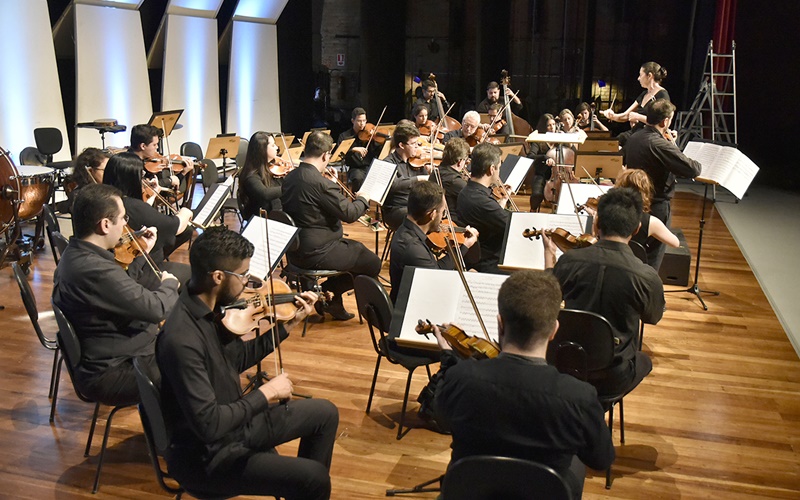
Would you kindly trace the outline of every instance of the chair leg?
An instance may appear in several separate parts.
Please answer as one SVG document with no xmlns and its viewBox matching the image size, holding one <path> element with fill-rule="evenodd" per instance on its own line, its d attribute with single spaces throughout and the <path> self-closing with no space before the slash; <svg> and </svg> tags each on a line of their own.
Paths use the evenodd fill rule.
<svg viewBox="0 0 800 500">
<path fill-rule="evenodd" d="M 619 404 L 619 421 L 621 440 L 621 444 L 625 444 L 624 423 L 624 414 L 623 399 L 620 399 Z"/>
<path fill-rule="evenodd" d="M 376 362 L 374 373 L 373 377 L 369 396 L 368 401 L 366 408 L 366 414 L 370 414 L 371 405 L 373 398 L 378 373 L 381 360 L 381 355 L 378 355 Z"/>
<path fill-rule="evenodd" d="M 87 444 L 85 450 L 84 457 L 88 457 L 90 450 L 94 432 L 95 430 L 99 411 L 100 403 L 96 403 L 96 404 L 92 420 L 88 437 Z"/>
<path fill-rule="evenodd" d="M 612 468 L 610 465 L 606 472 L 606 476 L 605 489 L 611 489 L 612 479 L 611 480 L 612 472 Z"/>
<path fill-rule="evenodd" d="M 385 261 L 389 254 L 390 247 L 394 234 L 394 230 L 388 229 L 386 237 L 384 246 L 381 257 L 381 264 Z"/>
<path fill-rule="evenodd" d="M 60 384 L 61 366 L 63 362 L 63 357 L 59 357 L 57 364 L 56 374 L 54 387 L 52 392 L 51 409 L 49 421 L 53 424 L 57 402 L 58 392 Z"/>
<path fill-rule="evenodd" d="M 399 440 L 402 438 L 402 432 L 406 410 L 407 406 L 411 380 L 413 374 L 413 370 L 409 370 L 409 374 L 408 374 L 401 414 L 400 419 L 397 437 L 396 439 Z"/>
<path fill-rule="evenodd" d="M 613 441 L 613 425 L 614 409 L 614 405 L 612 404 L 609 409 L 609 415 L 608 424 L 611 435 Z"/>
<path fill-rule="evenodd" d="M 98 464 L 93 488 L 92 492 L 93 494 L 97 492 L 99 488 L 99 481 L 104 458 L 107 447 L 108 438 L 110 433 L 112 419 L 117 411 L 125 407 L 126 406 L 116 406 L 110 412 L 106 422 L 106 426 L 103 440 L 100 452 Z"/>
<path fill-rule="evenodd" d="M 52 399 L 54 392 L 55 381 L 58 370 L 59 350 L 57 347 L 54 351 L 54 355 L 53 364 L 51 372 L 51 377 L 48 398 Z"/>
<path fill-rule="evenodd" d="M 639 351 L 641 351 L 643 346 L 644 325 L 644 324 L 645 323 L 640 321 L 639 338 L 639 346 L 638 344 Z"/>
<path fill-rule="evenodd" d="M 432 376 L 429 365 L 425 365 L 425 366 L 427 373 L 429 381 L 432 377 Z"/>
</svg>

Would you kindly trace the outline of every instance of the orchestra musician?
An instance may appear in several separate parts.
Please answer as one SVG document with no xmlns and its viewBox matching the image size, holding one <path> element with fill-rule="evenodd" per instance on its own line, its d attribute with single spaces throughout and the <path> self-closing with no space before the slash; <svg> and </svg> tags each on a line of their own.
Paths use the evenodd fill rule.
<svg viewBox="0 0 800 500">
<path fill-rule="evenodd" d="M 133 153 L 143 161 L 147 161 L 151 159 L 161 157 L 158 150 L 159 140 L 164 131 L 154 126 L 145 124 L 138 124 L 131 128 L 131 144 L 127 152 Z M 177 173 L 171 174 L 169 169 L 165 168 L 156 177 L 158 181 L 158 185 L 164 188 L 170 188 L 178 192 L 183 180 L 183 174 Z M 148 178 L 152 175 L 148 173 Z"/>
<path fill-rule="evenodd" d="M 592 113 L 591 106 L 585 102 L 581 102 L 575 110 L 575 115 L 578 127 L 585 131 L 592 129 L 600 131 L 608 131 L 608 129 L 599 119 L 597 113 Z"/>
<path fill-rule="evenodd" d="M 355 193 L 355 200 L 346 199 L 336 184 L 322 175 L 331 159 L 333 142 L 330 136 L 320 131 L 314 131 L 307 137 L 304 160 L 286 176 L 283 183 L 281 200 L 284 211 L 292 217 L 299 230 L 299 249 L 287 255 L 291 262 L 303 268 L 344 271 L 348 273 L 331 277 L 322 284 L 322 289 L 334 294 L 325 307 L 320 301 L 314 305 L 318 313 L 328 312 L 335 320 L 348 320 L 355 316 L 344 308 L 342 295 L 353 287 L 353 276 L 363 274 L 376 278 L 381 268 L 380 258 L 359 242 L 343 238 L 342 222 L 351 223 L 359 219 L 369 208 L 369 198 L 362 192 Z"/>
<path fill-rule="evenodd" d="M 451 463 L 468 456 L 481 455 L 497 455 L 532 460 L 551 467 L 569 484 L 573 499 L 581 499 L 586 466 L 599 470 L 607 469 L 615 460 L 615 451 L 596 391 L 591 385 L 567 374 L 563 374 L 545 361 L 547 346 L 557 333 L 561 294 L 557 280 L 547 272 L 529 270 L 514 273 L 501 285 L 497 299 L 499 314 L 497 319 L 500 353 L 495 359 L 476 360 L 462 360 L 455 355 L 437 327 L 433 330 L 442 349 L 442 368 L 434 378 L 441 377 L 436 387 L 434 405 L 437 423 L 452 432 Z"/>
<path fill-rule="evenodd" d="M 414 125 L 398 124 L 393 132 L 392 143 L 394 150 L 383 160 L 397 165 L 397 172 L 382 207 L 383 221 L 389 228 L 395 230 L 401 225 L 407 214 L 408 196 L 413 183 L 427 180 L 428 176 L 423 170 L 414 168 L 409 162 L 409 158 L 417 157 L 421 152 L 420 143 L 420 132 Z"/>
<path fill-rule="evenodd" d="M 424 105 L 428 111 L 428 120 L 436 121 L 440 118 L 438 108 L 434 100 L 437 94 L 436 85 L 432 80 L 426 79 L 421 82 L 420 87 L 422 90 L 422 96 L 418 98 L 414 103 L 415 107 L 418 104 Z M 446 99 L 445 95 L 440 91 L 438 91 L 438 97 L 441 99 L 443 108 L 445 111 L 449 108 L 449 104 Z"/>
<path fill-rule="evenodd" d="M 120 153 L 109 159 L 104 173 L 103 182 L 120 190 L 124 196 L 122 200 L 129 218 L 129 226 L 135 230 L 141 227 L 157 227 L 157 240 L 149 255 L 159 267 L 172 273 L 184 284 L 189 278 L 189 266 L 183 263 L 168 261 L 169 256 L 179 247 L 189 241 L 194 229 L 188 225 L 194 213 L 186 207 L 179 209 L 175 215 L 165 215 L 143 200 L 143 161 L 136 155 L 129 153 Z"/>
<path fill-rule="evenodd" d="M 593 221 L 593 232 L 600 240 L 592 246 L 567 251 L 556 263 L 556 245 L 545 233 L 542 237 L 545 250 L 545 267 L 552 270 L 561 285 L 566 308 L 594 312 L 606 318 L 613 328 L 615 337 L 614 362 L 610 368 L 596 372 L 590 372 L 587 381 L 594 385 L 601 397 L 622 395 L 633 389 L 652 369 L 652 361 L 638 346 L 639 321 L 655 325 L 661 318 L 665 305 L 663 286 L 656 270 L 639 260 L 628 245 L 633 234 L 639 229 L 642 210 L 642 199 L 639 192 L 630 188 L 613 188 L 599 198 L 597 214 Z"/>
<path fill-rule="evenodd" d="M 479 113 L 488 113 L 490 108 L 494 104 L 503 104 L 500 97 L 501 91 L 501 86 L 496 81 L 492 81 L 487 85 L 486 92 L 486 98 L 484 99 L 477 105 L 476 110 Z M 511 101 L 510 107 L 513 113 L 518 113 L 522 110 L 523 106 L 518 96 L 515 96 L 513 91 L 508 87 L 506 87 L 506 94 Z"/>
<path fill-rule="evenodd" d="M 430 126 L 428 118 L 428 107 L 423 104 L 415 104 L 412 110 L 412 118 L 415 126 L 419 129 Z"/>
<path fill-rule="evenodd" d="M 566 133 L 572 133 L 576 132 L 581 129 L 577 125 L 573 114 L 571 110 L 565 108 L 560 112 L 558 116 L 559 120 L 559 131 Z"/>
<path fill-rule="evenodd" d="M 444 148 L 441 162 L 439 168 L 439 173 L 444 191 L 447 205 L 450 209 L 449 217 L 458 225 L 461 225 L 456 212 L 458 195 L 467 184 L 469 177 L 469 172 L 467 168 L 469 161 L 469 146 L 465 140 L 456 137 L 448 141 Z"/>
<path fill-rule="evenodd" d="M 500 111 L 503 107 L 503 104 L 495 103 L 490 105 L 487 112 L 490 123 L 495 121 L 495 118 Z M 509 135 L 509 127 L 508 123 L 504 123 L 500 128 L 495 131 L 489 133 L 495 135 Z M 502 115 L 498 120 L 503 119 Z"/>
<path fill-rule="evenodd" d="M 282 178 L 274 177 L 269 168 L 277 161 L 281 161 L 277 155 L 278 147 L 273 136 L 261 130 L 253 134 L 249 141 L 244 164 L 239 176 L 238 198 L 242 208 L 242 216 L 244 220 L 248 220 L 255 215 L 259 215 L 261 208 L 268 212 L 282 209 L 280 198 L 282 193 L 281 185 Z"/>
<path fill-rule="evenodd" d="M 101 184 L 103 180 L 104 171 L 111 154 L 107 151 L 91 147 L 87 147 L 76 157 L 73 163 L 73 170 L 69 182 L 66 183 L 65 188 L 68 198 L 68 206 L 71 207 L 78 190 L 87 185 L 92 184 Z"/>
<path fill-rule="evenodd" d="M 439 260 L 426 243 L 428 233 L 439 230 L 445 210 L 444 192 L 438 184 L 428 181 L 416 183 L 411 187 L 408 200 L 408 215 L 392 238 L 390 253 L 390 271 L 391 289 L 390 298 L 394 302 L 399 292 L 403 272 L 406 266 L 452 270 L 454 267 L 453 256 L 448 253 Z M 462 255 L 466 256 L 477 241 L 478 232 L 467 226 L 468 233 L 460 247 Z M 442 231 L 448 231 L 443 226 Z"/>
<path fill-rule="evenodd" d="M 382 146 L 373 139 L 370 144 L 368 150 L 366 146 L 369 141 L 362 141 L 358 136 L 359 132 L 363 131 L 368 123 L 366 111 L 362 107 L 357 107 L 352 110 L 351 117 L 352 127 L 339 135 L 337 143 L 340 144 L 346 139 L 354 138 L 353 144 L 345 156 L 344 161 L 348 168 L 347 178 L 351 188 L 355 193 L 360 189 L 362 184 L 366 177 L 370 165 L 373 159 L 377 157 L 380 153 Z"/>
<path fill-rule="evenodd" d="M 499 177 L 501 152 L 497 146 L 487 143 L 477 144 L 472 153 L 470 180 L 458 196 L 457 205 L 458 220 L 463 224 L 471 226 L 478 230 L 481 250 L 481 257 L 475 268 L 481 272 L 499 273 L 498 265 L 506 228 L 510 221 L 511 213 L 504 208 L 509 198 L 494 199 L 491 186 L 503 184 Z"/>
<path fill-rule="evenodd" d="M 632 129 L 618 136 L 620 147 L 624 147 L 628 139 L 637 132 L 643 129 L 647 119 L 647 111 L 654 102 L 661 99 L 670 100 L 669 92 L 660 85 L 667 75 L 667 69 L 653 61 L 642 64 L 637 80 L 644 90 L 636 99 L 627 110 L 621 113 L 615 113 L 611 108 L 603 111 L 604 116 L 609 120 L 619 122 L 630 122 Z"/>
<path fill-rule="evenodd" d="M 318 398 L 286 401 L 291 398 L 293 383 L 288 373 L 277 373 L 268 381 L 243 395 L 239 374 L 254 365 L 274 350 L 273 335 L 264 334 L 246 341 L 228 331 L 217 318 L 221 307 L 232 304 L 243 291 L 248 280 L 253 245 L 242 236 L 223 227 L 213 227 L 204 232 L 192 245 L 190 256 L 192 278 L 157 339 L 156 355 L 162 375 L 161 396 L 164 418 L 170 439 L 165 458 L 171 475 L 192 492 L 198 491 L 208 496 L 226 498 L 239 495 L 274 495 L 282 498 L 329 499 L 331 488 L 329 472 L 338 422 L 338 410 L 331 402 Z M 291 321 L 278 325 L 278 337 L 283 340 L 311 311 L 317 297 L 310 291 L 294 297 L 299 310 Z M 297 458 L 275 453 L 275 446 L 300 438 Z"/>
<path fill-rule="evenodd" d="M 457 137 L 463 139 L 474 135 L 479 127 L 484 129 L 484 130 L 488 128 L 488 124 L 481 124 L 480 119 L 480 114 L 476 111 L 467 111 L 463 117 L 460 129 L 452 130 L 445 133 L 442 140 L 445 145 L 450 139 Z"/>
<path fill-rule="evenodd" d="M 547 155 L 547 153 L 553 145 L 547 143 L 537 142 L 531 142 L 529 151 L 527 157 L 534 160 L 534 168 L 530 170 L 529 177 L 529 183 L 531 187 L 530 204 L 532 213 L 538 211 L 545 197 L 544 190 L 547 179 L 551 176 L 551 169 L 555 164 L 555 160 Z M 556 131 L 556 124 L 554 116 L 549 113 L 545 113 L 539 119 L 536 129 L 538 133 L 552 133 Z"/>
<path fill-rule="evenodd" d="M 92 184 L 77 190 L 72 210 L 72 221 L 74 233 L 54 273 L 52 300 L 72 324 L 81 345 L 81 358 L 74 374 L 85 396 L 108 405 L 132 404 L 140 401 L 132 360 L 137 357 L 146 373 L 156 382 L 161 380 L 155 358 L 155 341 L 159 326 L 177 301 L 179 282 L 175 276 L 165 271 L 157 276 L 158 286 L 151 290 L 139 284 L 130 274 L 137 275 L 147 267 L 144 256 L 136 257 L 126 271 L 116 262 L 112 250 L 118 243 L 128 219 L 120 191 L 110 185 Z M 151 227 L 142 235 L 146 251 L 156 245 L 157 228 Z"/>
<path fill-rule="evenodd" d="M 694 178 L 701 173 L 701 165 L 698 161 L 688 158 L 673 141 L 669 129 L 676 107 L 667 99 L 659 99 L 647 107 L 647 124 L 641 132 L 632 135 L 622 150 L 623 154 L 623 162 L 628 168 L 641 169 L 647 173 L 653 183 L 654 191 L 649 213 L 663 222 L 666 227 L 670 227 L 671 217 L 670 201 L 673 196 L 677 177 L 686 178 Z M 651 241 L 647 248 L 648 252 L 648 263 L 656 269 L 660 267 L 666 247 L 658 241 Z"/>
</svg>

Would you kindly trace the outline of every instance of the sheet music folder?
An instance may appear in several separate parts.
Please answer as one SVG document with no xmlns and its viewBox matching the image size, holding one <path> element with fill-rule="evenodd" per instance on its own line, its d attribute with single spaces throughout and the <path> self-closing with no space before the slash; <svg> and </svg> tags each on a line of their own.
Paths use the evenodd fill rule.
<svg viewBox="0 0 800 500">
<path fill-rule="evenodd" d="M 229 177 L 225 182 L 213 184 L 198 205 L 193 211 L 193 220 L 204 228 L 208 227 L 216 216 L 224 203 L 232 194 L 231 190 L 234 177 Z"/>
<path fill-rule="evenodd" d="M 382 160 L 374 159 L 370 167 L 367 175 L 361 187 L 360 192 L 367 194 L 371 200 L 375 201 L 382 206 L 394 180 L 397 176 L 397 165 Z"/>
<path fill-rule="evenodd" d="M 734 147 L 721 145 L 709 142 L 690 141 L 685 148 L 684 153 L 688 157 L 701 162 L 701 173 L 695 180 L 707 183 L 718 184 L 727 189 L 739 199 L 742 199 L 752 181 L 759 170 L 758 166 L 739 150 Z"/>
<path fill-rule="evenodd" d="M 513 154 L 509 154 L 503 161 L 500 168 L 500 178 L 503 183 L 511 186 L 511 190 L 514 194 L 519 191 L 534 161 L 533 159 Z"/>
<path fill-rule="evenodd" d="M 253 256 L 250 260 L 250 274 L 264 280 L 274 271 L 276 266 L 280 262 L 289 246 L 297 236 L 298 229 L 293 226 L 258 216 L 252 216 L 242 234 L 255 247 Z M 269 244 L 270 256 L 267 260 L 267 229 L 269 236 Z"/>
<path fill-rule="evenodd" d="M 457 272 L 447 270 L 406 267 L 403 276 L 390 327 L 390 336 L 398 345 L 437 351 L 439 347 L 433 335 L 426 337 L 415 332 L 418 319 L 429 320 L 435 324 L 454 323 L 464 329 L 468 335 L 483 336 L 476 317 Z M 482 273 L 464 273 L 477 304 L 484 323 L 492 340 L 498 342 L 497 323 L 497 296 L 501 285 L 509 275 Z"/>
</svg>

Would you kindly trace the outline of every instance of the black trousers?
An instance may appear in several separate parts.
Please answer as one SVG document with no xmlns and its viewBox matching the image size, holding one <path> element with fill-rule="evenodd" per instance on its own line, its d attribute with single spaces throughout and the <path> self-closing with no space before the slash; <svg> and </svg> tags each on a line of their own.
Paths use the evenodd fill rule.
<svg viewBox="0 0 800 500">
<path fill-rule="evenodd" d="M 615 396 L 625 394 L 637 386 L 652 370 L 652 362 L 648 355 L 640 351 L 637 351 L 634 359 L 627 362 L 623 362 L 609 369 L 599 372 L 594 372 L 590 373 L 588 382 L 595 387 L 599 396 Z"/>
<path fill-rule="evenodd" d="M 290 500 L 324 500 L 330 497 L 331 486 L 329 472 L 338 425 L 338 410 L 331 402 L 321 399 L 291 400 L 288 404 L 274 405 L 254 416 L 244 429 L 244 441 L 240 444 L 250 452 L 211 471 L 206 470 L 200 453 L 181 453 L 171 450 L 167 457 L 169 471 L 190 493 L 194 492 L 203 496 L 271 495 Z M 297 457 L 281 456 L 274 451 L 275 446 L 300 438 Z"/>
<path fill-rule="evenodd" d="M 333 293 L 335 302 L 340 302 L 342 294 L 353 288 L 353 278 L 357 275 L 367 275 L 376 278 L 381 269 L 381 262 L 379 257 L 359 242 L 347 239 L 341 239 L 323 253 L 310 256 L 292 256 L 291 260 L 293 264 L 308 269 L 313 269 L 345 271 L 351 273 L 328 278 L 322 285 L 323 291 L 329 291 Z"/>
<path fill-rule="evenodd" d="M 368 168 L 353 167 L 349 167 L 347 174 L 347 178 L 351 188 L 352 192 L 355 193 L 359 191 L 366 177 L 368 172 Z"/>
<path fill-rule="evenodd" d="M 140 402 L 140 395 L 135 376 L 133 364 L 133 358 L 129 358 L 114 366 L 109 368 L 98 374 L 90 374 L 82 373 L 80 367 L 77 374 L 78 384 L 85 396 L 106 405 L 112 406 L 134 404 Z M 148 376 L 158 388 L 161 377 L 154 355 L 139 356 L 140 365 Z"/>
<path fill-rule="evenodd" d="M 666 249 L 666 245 L 660 241 L 652 237 L 647 240 L 645 247 L 647 254 L 648 265 L 649 265 L 658 271 L 663 260 Z M 658 199 L 652 201 L 650 211 L 651 216 L 658 218 L 669 228 L 671 223 L 671 207 L 669 199 Z"/>
</svg>

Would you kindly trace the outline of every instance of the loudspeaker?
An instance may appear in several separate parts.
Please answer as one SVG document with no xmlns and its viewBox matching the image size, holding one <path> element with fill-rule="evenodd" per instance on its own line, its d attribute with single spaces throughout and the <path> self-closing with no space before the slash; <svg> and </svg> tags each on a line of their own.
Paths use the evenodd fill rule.
<svg viewBox="0 0 800 500">
<path fill-rule="evenodd" d="M 688 286 L 691 263 L 691 253 L 689 249 L 684 235 L 681 229 L 672 229 L 673 233 L 679 238 L 680 244 L 679 248 L 667 247 L 664 257 L 658 272 L 663 284 L 667 285 L 684 286 Z"/>
</svg>

